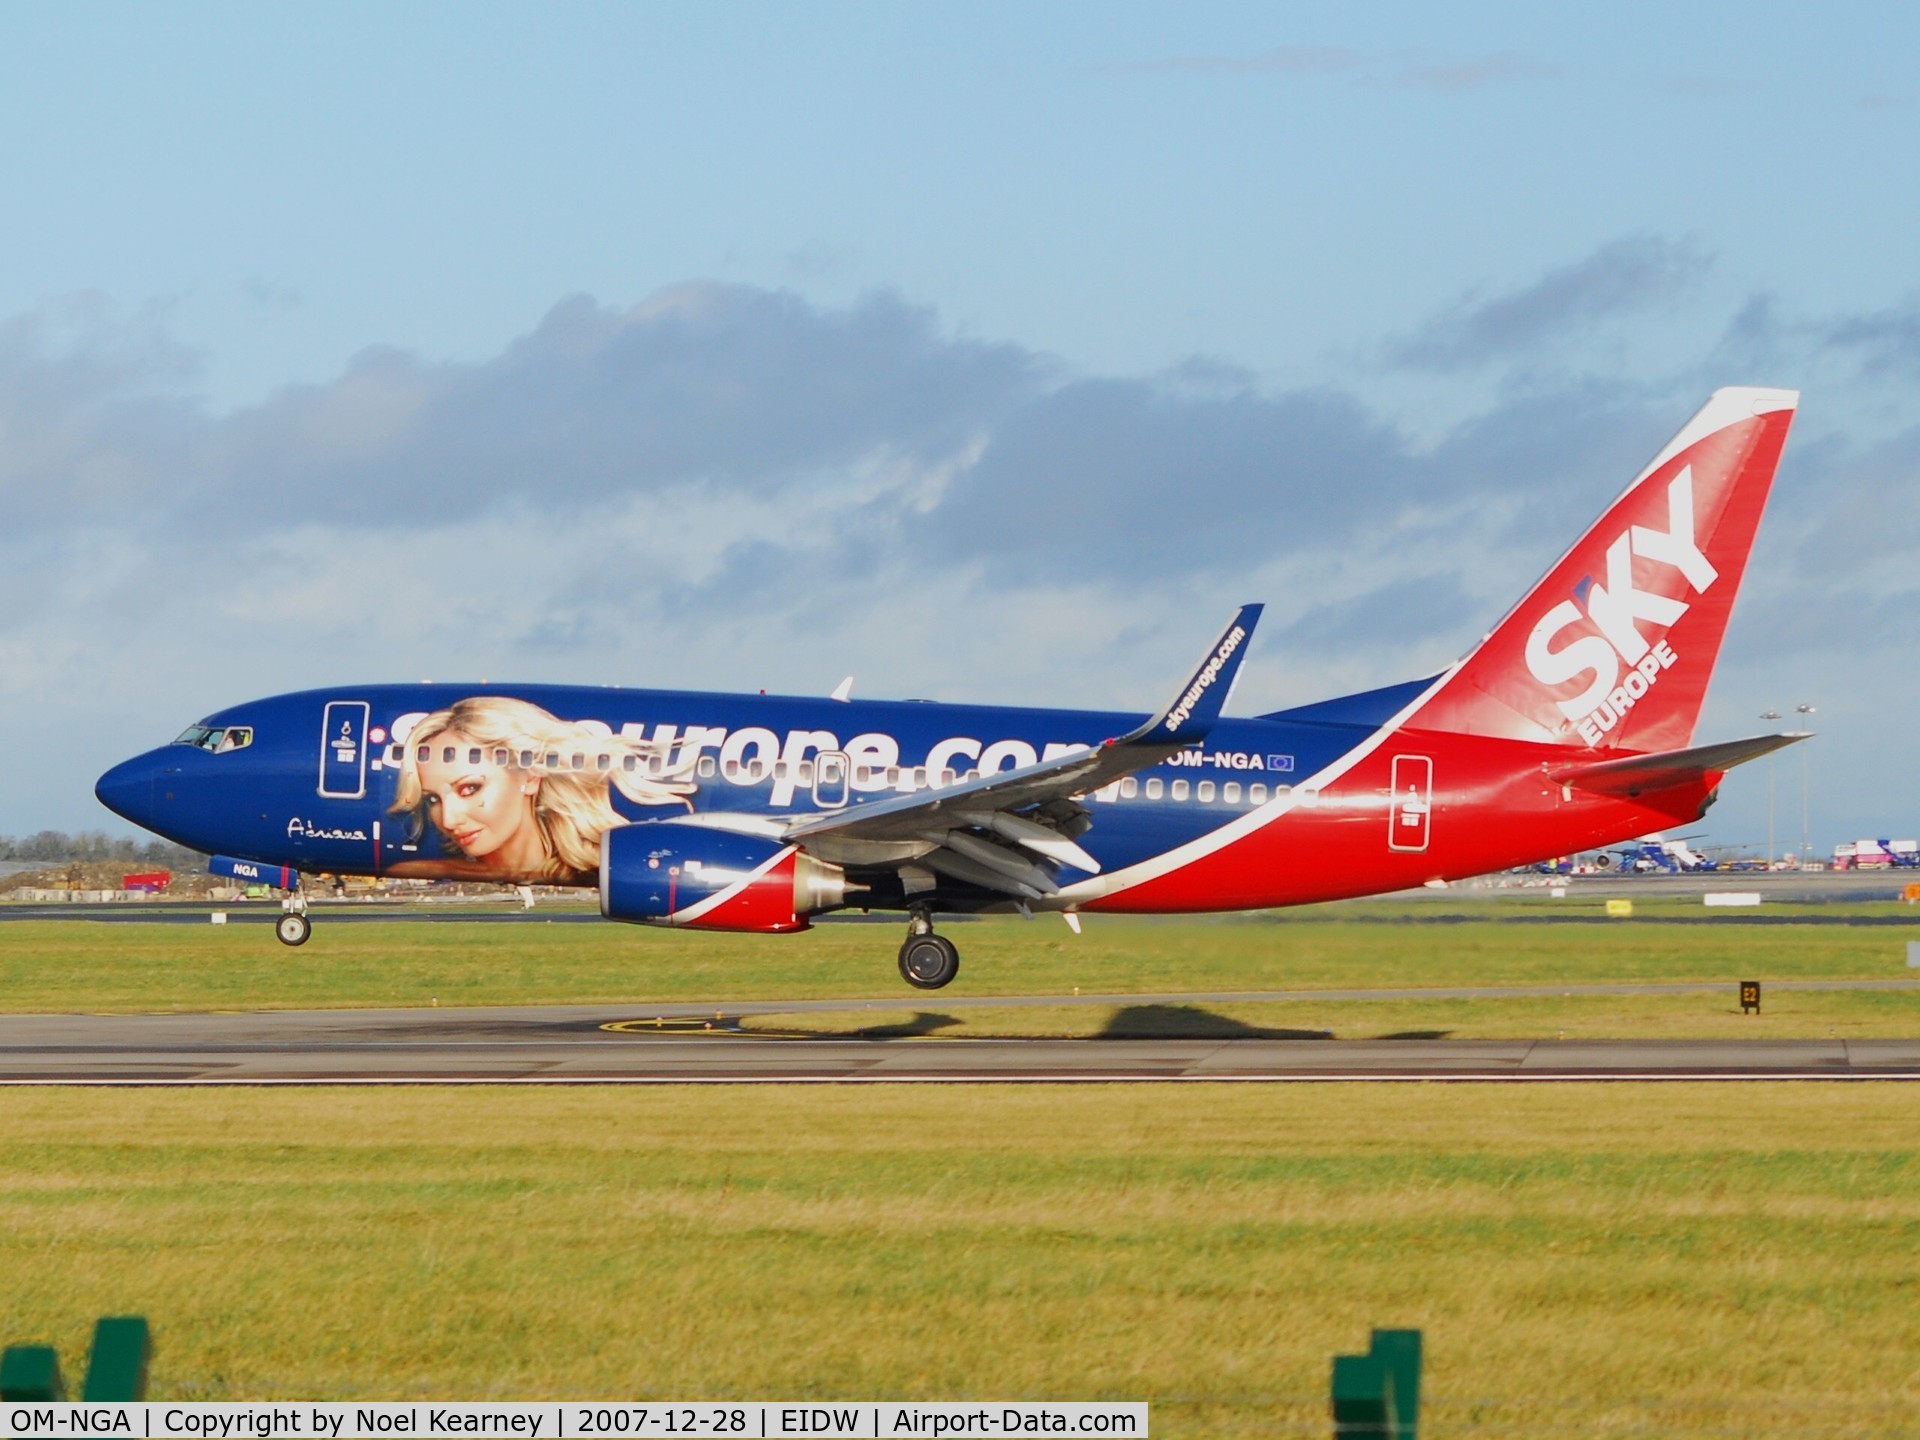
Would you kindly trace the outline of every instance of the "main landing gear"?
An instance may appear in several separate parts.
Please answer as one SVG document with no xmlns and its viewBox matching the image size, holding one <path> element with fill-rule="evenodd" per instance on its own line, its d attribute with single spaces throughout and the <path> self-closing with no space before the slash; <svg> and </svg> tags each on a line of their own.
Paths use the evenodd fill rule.
<svg viewBox="0 0 1920 1440">
<path fill-rule="evenodd" d="M 286 946 L 299 946 L 306 942 L 311 932 L 311 923 L 307 915 L 307 902 L 303 891 L 297 888 L 289 892 L 283 904 L 283 913 L 276 923 L 276 936 Z"/>
<path fill-rule="evenodd" d="M 942 988 L 956 977 L 959 965 L 957 947 L 950 941 L 934 933 L 930 911 L 917 908 L 911 914 L 909 935 L 900 947 L 898 961 L 900 972 L 908 984 L 916 988 L 928 990 Z"/>
</svg>

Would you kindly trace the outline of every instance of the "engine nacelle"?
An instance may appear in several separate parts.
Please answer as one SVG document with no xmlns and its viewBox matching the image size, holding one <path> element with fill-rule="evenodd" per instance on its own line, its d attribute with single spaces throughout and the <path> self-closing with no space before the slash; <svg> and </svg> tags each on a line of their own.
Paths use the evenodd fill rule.
<svg viewBox="0 0 1920 1440">
<path fill-rule="evenodd" d="M 637 822 L 611 830 L 603 839 L 599 884 L 601 913 L 609 919 L 707 929 L 775 933 L 807 929 L 809 914 L 844 904 L 845 874 L 840 867 L 818 860 L 789 843 L 675 821 Z"/>
</svg>

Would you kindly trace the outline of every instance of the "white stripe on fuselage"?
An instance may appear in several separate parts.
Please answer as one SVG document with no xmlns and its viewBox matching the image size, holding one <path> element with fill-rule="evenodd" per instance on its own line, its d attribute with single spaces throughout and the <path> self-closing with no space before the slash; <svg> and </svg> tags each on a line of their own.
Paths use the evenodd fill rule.
<svg viewBox="0 0 1920 1440">
<path fill-rule="evenodd" d="M 1344 775 L 1384 744 L 1414 713 L 1445 686 L 1466 662 L 1463 656 L 1389 720 L 1340 757 L 1294 786 L 1289 796 L 1277 798 L 1189 842 L 1128 867 L 1073 884 L 1043 901 L 1032 902 L 1032 908 L 1060 909 L 1111 896 L 1169 874 L 1206 857 L 1275 822 L 1304 802 L 1304 792 L 1321 790 Z"/>
</svg>

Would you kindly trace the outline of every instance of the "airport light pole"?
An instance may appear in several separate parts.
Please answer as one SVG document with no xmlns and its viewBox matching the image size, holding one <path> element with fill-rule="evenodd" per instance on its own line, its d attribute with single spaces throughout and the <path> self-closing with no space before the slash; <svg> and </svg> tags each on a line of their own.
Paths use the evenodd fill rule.
<svg viewBox="0 0 1920 1440">
<path fill-rule="evenodd" d="M 1803 869 L 1811 858 L 1810 836 L 1809 765 L 1809 752 L 1803 742 L 1802 755 L 1802 827 L 1801 862 Z M 1796 714 L 1807 718 L 1817 711 L 1813 704 L 1801 704 L 1796 706 Z"/>
<path fill-rule="evenodd" d="M 1766 858 L 1766 869 L 1771 872 L 1775 859 L 1775 806 L 1774 761 L 1773 752 L 1768 752 L 1768 834 Z M 1782 717 L 1780 712 L 1770 707 L 1757 717 L 1768 722 L 1778 722 Z"/>
</svg>

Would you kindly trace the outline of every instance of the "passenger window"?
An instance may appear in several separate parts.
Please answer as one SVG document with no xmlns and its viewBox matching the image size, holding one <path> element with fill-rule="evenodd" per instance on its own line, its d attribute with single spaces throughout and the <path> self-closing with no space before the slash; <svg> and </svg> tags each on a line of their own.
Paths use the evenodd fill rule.
<svg viewBox="0 0 1920 1440">
<path fill-rule="evenodd" d="M 630 753 L 623 757 L 622 767 L 625 772 L 630 774 L 636 772 L 638 764 L 637 757 Z"/>
<path fill-rule="evenodd" d="M 503 747 L 494 749 L 493 756 L 493 763 L 496 767 L 504 769 L 508 767 L 511 759 L 510 751 Z"/>
<path fill-rule="evenodd" d="M 1210 802 L 1214 799 L 1215 791 L 1215 783 L 1210 781 L 1198 782 L 1196 793 L 1196 798 L 1202 802 Z"/>
<path fill-rule="evenodd" d="M 1223 786 L 1222 797 L 1225 802 L 1231 804 L 1239 803 L 1241 796 L 1241 785 L 1237 782 L 1228 782 Z"/>
<path fill-rule="evenodd" d="M 1135 798 L 1139 790 L 1139 784 L 1137 777 L 1127 776 L 1120 783 L 1120 794 L 1123 799 L 1130 799 Z"/>
<path fill-rule="evenodd" d="M 559 770 L 562 766 L 562 756 L 557 752 L 547 752 L 545 756 L 545 767 L 549 770 Z"/>
<path fill-rule="evenodd" d="M 955 772 L 950 769 L 946 769 L 941 772 L 941 778 L 940 782 L 943 787 L 950 787 L 956 784 L 958 778 Z"/>
<path fill-rule="evenodd" d="M 1188 798 L 1189 790 L 1189 784 L 1186 780 L 1182 779 L 1171 782 L 1170 798 L 1176 801 L 1183 801 Z"/>
<path fill-rule="evenodd" d="M 455 763 L 456 755 L 456 751 L 455 747 L 445 745 L 442 749 L 442 763 L 449 764 Z"/>
<path fill-rule="evenodd" d="M 529 749 L 523 749 L 519 755 L 519 767 L 523 769 L 534 769 L 535 761 L 534 752 Z"/>
<path fill-rule="evenodd" d="M 740 766 L 738 760 L 727 760 L 724 766 L 724 776 L 731 781 L 738 780 L 740 773 Z"/>
<path fill-rule="evenodd" d="M 1159 778 L 1150 778 L 1145 783 L 1145 797 L 1150 800 L 1156 800 L 1162 797 L 1163 783 Z"/>
<path fill-rule="evenodd" d="M 576 771 L 583 770 L 586 764 L 586 758 L 583 753 L 575 752 L 571 758 L 571 768 Z"/>
<path fill-rule="evenodd" d="M 478 747 L 469 748 L 467 764 L 470 766 L 476 766 L 482 763 L 483 751 Z"/>
<path fill-rule="evenodd" d="M 766 772 L 762 760 L 756 759 L 747 763 L 746 770 L 746 776 L 749 782 L 758 782 Z"/>
<path fill-rule="evenodd" d="M 1274 789 L 1275 798 L 1285 798 L 1291 795 L 1292 789 L 1291 785 L 1287 784 L 1277 784 Z"/>
<path fill-rule="evenodd" d="M 386 747 L 384 758 L 388 764 L 397 765 L 401 763 L 403 758 L 402 746 L 394 742 Z"/>
<path fill-rule="evenodd" d="M 900 779 L 900 769 L 897 767 L 887 767 L 885 774 L 886 783 L 890 786 L 898 786 Z"/>
<path fill-rule="evenodd" d="M 1267 796 L 1267 786 L 1263 783 L 1255 783 L 1250 786 L 1249 793 L 1250 802 L 1257 805 L 1265 803 Z"/>
<path fill-rule="evenodd" d="M 597 768 L 601 773 L 609 772 L 612 767 L 612 757 L 608 754 L 603 753 L 598 756 L 596 762 Z"/>
<path fill-rule="evenodd" d="M 715 762 L 713 756 L 701 756 L 697 765 L 697 775 L 702 778 L 713 778 L 715 771 Z"/>
<path fill-rule="evenodd" d="M 915 767 L 911 773 L 910 783 L 912 788 L 916 789 L 925 788 L 927 781 L 927 771 L 925 767 Z"/>
<path fill-rule="evenodd" d="M 416 759 L 417 763 L 425 763 L 429 761 L 431 756 L 431 750 L 429 746 L 423 744 L 417 747 L 416 754 Z"/>
<path fill-rule="evenodd" d="M 788 761 L 777 761 L 774 766 L 774 779 L 779 780 L 788 779 L 789 771 Z"/>
<path fill-rule="evenodd" d="M 800 785 L 811 786 L 814 781 L 814 765 L 812 761 L 800 761 L 797 767 L 797 780 Z"/>
</svg>

